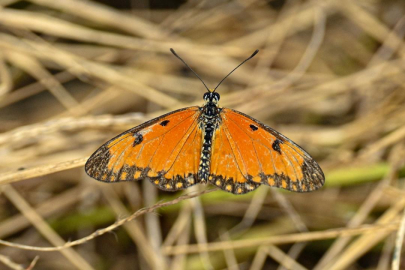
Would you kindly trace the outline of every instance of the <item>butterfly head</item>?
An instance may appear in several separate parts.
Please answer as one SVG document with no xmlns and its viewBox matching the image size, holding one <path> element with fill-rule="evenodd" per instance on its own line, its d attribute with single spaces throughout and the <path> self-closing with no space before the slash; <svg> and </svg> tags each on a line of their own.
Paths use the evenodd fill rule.
<svg viewBox="0 0 405 270">
<path fill-rule="evenodd" d="M 206 104 L 214 104 L 216 105 L 220 99 L 220 95 L 216 92 L 213 91 L 215 90 L 210 89 L 210 91 L 205 93 L 204 93 L 203 97 Z"/>
</svg>

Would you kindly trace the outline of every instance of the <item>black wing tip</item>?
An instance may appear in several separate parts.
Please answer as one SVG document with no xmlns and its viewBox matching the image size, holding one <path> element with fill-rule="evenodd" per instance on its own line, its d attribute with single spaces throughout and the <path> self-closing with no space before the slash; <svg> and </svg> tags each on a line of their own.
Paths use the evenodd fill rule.
<svg viewBox="0 0 405 270">
<path fill-rule="evenodd" d="M 317 162 L 312 158 L 306 158 L 304 163 L 301 168 L 306 182 L 309 183 L 306 185 L 311 187 L 305 191 L 314 191 L 319 189 L 324 186 L 325 182 L 325 176 L 322 170 Z"/>
</svg>

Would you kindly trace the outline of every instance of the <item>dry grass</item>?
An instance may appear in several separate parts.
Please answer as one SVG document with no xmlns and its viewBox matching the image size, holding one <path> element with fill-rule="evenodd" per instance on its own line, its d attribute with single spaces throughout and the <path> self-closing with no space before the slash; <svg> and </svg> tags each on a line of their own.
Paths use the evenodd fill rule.
<svg viewBox="0 0 405 270">
<path fill-rule="evenodd" d="M 227 1 L 163 1 L 170 8 L 162 9 L 160 1 L 112 1 L 50 0 L 1 0 L 0 5 L 0 227 L 0 269 L 353 269 L 404 269 L 403 248 L 405 229 L 405 202 L 403 189 L 405 173 L 405 43 L 405 3 L 400 0 L 385 1 L 379 0 L 275 1 L 253 0 Z M 221 191 L 188 190 L 186 195 L 164 193 L 155 189 L 147 182 L 104 184 L 91 179 L 83 172 L 83 164 L 91 153 L 105 141 L 122 131 L 170 110 L 202 103 L 203 86 L 168 50 L 172 47 L 212 86 L 257 48 L 261 52 L 220 86 L 221 105 L 242 111 L 275 128 L 307 149 L 321 165 L 326 174 L 326 187 L 310 194 L 282 192 L 265 187 L 243 196 L 234 196 Z"/>
</svg>

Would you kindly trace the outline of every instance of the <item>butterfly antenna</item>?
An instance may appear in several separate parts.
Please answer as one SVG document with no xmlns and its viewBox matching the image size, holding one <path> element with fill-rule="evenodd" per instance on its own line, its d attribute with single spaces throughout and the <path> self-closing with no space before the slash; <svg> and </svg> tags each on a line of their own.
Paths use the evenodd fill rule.
<svg viewBox="0 0 405 270">
<path fill-rule="evenodd" d="M 237 69 L 246 62 L 255 56 L 259 51 L 260 50 L 256 50 L 251 56 L 246 59 L 236 67 L 227 75 L 222 79 L 216 87 L 215 87 L 213 92 L 215 92 L 215 91 L 227 77 L 228 77 Z"/>
<path fill-rule="evenodd" d="M 207 90 L 208 91 L 210 92 L 209 88 L 207 86 L 199 75 L 184 61 L 171 47 L 170 50 L 173 54 L 175 56 L 185 64 L 185 66 L 189 68 L 200 80 L 203 84 Z"/>
</svg>

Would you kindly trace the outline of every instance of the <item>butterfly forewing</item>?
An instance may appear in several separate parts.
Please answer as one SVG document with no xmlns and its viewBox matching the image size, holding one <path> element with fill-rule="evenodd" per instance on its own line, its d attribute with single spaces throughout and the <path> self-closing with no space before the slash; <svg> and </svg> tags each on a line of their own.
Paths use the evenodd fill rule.
<svg viewBox="0 0 405 270">
<path fill-rule="evenodd" d="M 271 128 L 244 114 L 230 109 L 222 109 L 220 114 L 221 118 L 221 122 L 214 138 L 212 158 L 213 162 L 211 167 L 212 183 L 227 191 L 237 194 L 245 193 L 251 191 L 260 184 L 264 184 L 293 191 L 304 192 L 315 190 L 321 187 L 324 183 L 324 175 L 318 164 L 303 149 L 287 138 Z"/>
<path fill-rule="evenodd" d="M 85 169 L 88 175 L 100 181 L 113 182 L 131 180 L 148 179 L 160 188 L 166 190 L 174 190 L 183 189 L 198 182 L 197 176 L 201 145 L 201 131 L 198 127 L 198 119 L 201 113 L 199 107 L 190 107 L 181 109 L 151 120 L 141 125 L 127 131 L 119 135 L 106 143 L 97 150 L 90 158 L 85 165 Z"/>
</svg>

